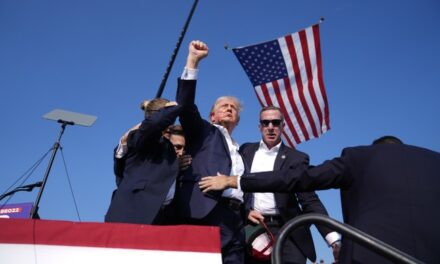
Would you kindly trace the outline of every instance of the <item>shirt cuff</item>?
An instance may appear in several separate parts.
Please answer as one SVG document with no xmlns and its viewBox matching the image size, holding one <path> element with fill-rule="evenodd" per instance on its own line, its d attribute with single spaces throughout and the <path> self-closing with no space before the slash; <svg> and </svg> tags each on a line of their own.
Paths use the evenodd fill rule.
<svg viewBox="0 0 440 264">
<path fill-rule="evenodd" d="M 334 242 L 342 240 L 341 239 L 341 235 L 338 233 L 334 231 L 335 232 L 332 232 L 328 233 L 325 237 L 325 239 L 328 245 L 331 246 Z"/>
<path fill-rule="evenodd" d="M 190 69 L 185 67 L 181 76 L 181 79 L 184 80 L 197 80 L 198 74 L 198 69 Z"/>
<path fill-rule="evenodd" d="M 240 179 L 241 181 L 241 175 L 237 176 L 237 190 L 242 191 L 241 188 Z"/>
</svg>

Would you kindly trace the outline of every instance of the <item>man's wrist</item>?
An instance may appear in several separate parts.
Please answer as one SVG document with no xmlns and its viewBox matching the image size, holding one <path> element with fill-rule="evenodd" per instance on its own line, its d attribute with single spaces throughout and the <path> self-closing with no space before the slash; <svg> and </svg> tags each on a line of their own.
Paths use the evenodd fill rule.
<svg viewBox="0 0 440 264">
<path fill-rule="evenodd" d="M 230 188 L 237 188 L 237 176 L 229 176 L 227 179 L 227 187 Z"/>
<path fill-rule="evenodd" d="M 196 58 L 189 56 L 188 56 L 186 64 L 185 68 L 186 67 L 192 69 L 196 69 L 198 68 L 198 64 L 199 60 Z"/>
<path fill-rule="evenodd" d="M 181 76 L 181 79 L 184 80 L 197 80 L 198 76 L 198 69 L 196 69 L 185 67 Z"/>
</svg>

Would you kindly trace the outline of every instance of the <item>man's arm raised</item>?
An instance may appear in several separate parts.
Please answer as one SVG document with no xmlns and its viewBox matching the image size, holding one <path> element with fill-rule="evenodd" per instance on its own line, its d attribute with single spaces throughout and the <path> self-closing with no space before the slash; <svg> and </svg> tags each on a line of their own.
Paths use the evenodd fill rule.
<svg viewBox="0 0 440 264">
<path fill-rule="evenodd" d="M 198 40 L 193 40 L 189 45 L 189 50 L 187 60 L 185 67 L 185 68 L 190 69 L 197 69 L 198 67 L 198 63 L 204 58 L 208 56 L 208 54 L 209 50 L 207 45 L 203 42 Z"/>
</svg>

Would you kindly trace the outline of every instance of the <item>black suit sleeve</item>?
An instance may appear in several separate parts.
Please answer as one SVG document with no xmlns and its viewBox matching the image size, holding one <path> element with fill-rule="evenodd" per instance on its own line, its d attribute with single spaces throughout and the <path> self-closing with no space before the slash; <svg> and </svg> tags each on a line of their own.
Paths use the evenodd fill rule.
<svg viewBox="0 0 440 264">
<path fill-rule="evenodd" d="M 242 190 L 246 192 L 299 192 L 319 190 L 323 190 L 333 188 L 343 188 L 349 184 L 350 180 L 348 177 L 347 168 L 344 156 L 327 161 L 320 165 L 313 168 L 306 169 L 297 167 L 288 167 L 278 171 L 251 173 L 246 174 L 241 177 L 240 185 Z"/>
<path fill-rule="evenodd" d="M 303 214 L 312 213 L 317 213 L 322 214 L 328 216 L 328 213 L 318 196 L 315 192 L 298 192 L 297 195 L 298 202 L 300 203 L 302 210 Z M 324 239 L 327 234 L 333 231 L 329 228 L 324 226 L 320 226 L 318 225 L 316 226 L 321 235 Z"/>
<path fill-rule="evenodd" d="M 195 103 L 196 84 L 196 80 L 184 80 L 178 79 L 178 88 L 176 96 L 176 100 L 178 104 L 182 107 L 182 111 L 179 116 L 180 122 L 185 132 L 187 143 L 188 148 L 194 145 L 194 141 L 201 138 L 204 133 L 209 130 L 210 124 L 204 120 L 201 116 Z"/>
<path fill-rule="evenodd" d="M 134 133 L 130 133 L 127 141 L 128 149 L 133 148 L 137 151 L 141 152 L 158 144 L 163 132 L 168 126 L 173 124 L 181 110 L 181 106 L 173 106 L 165 108 L 153 113 L 150 117 L 145 118 L 141 124 L 138 130 L 135 130 Z"/>
</svg>

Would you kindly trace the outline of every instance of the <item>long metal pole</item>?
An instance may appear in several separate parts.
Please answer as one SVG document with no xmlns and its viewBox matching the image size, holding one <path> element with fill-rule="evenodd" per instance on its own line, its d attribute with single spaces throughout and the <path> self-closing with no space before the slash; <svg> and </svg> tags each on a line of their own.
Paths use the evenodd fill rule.
<svg viewBox="0 0 440 264">
<path fill-rule="evenodd" d="M 189 15 L 181 32 L 176 46 L 174 50 L 169 63 L 167 67 L 156 95 L 156 99 L 157 98 L 161 97 L 162 94 L 164 89 L 170 72 L 173 65 L 178 52 L 190 22 L 196 7 L 198 3 L 198 0 L 195 0 L 190 11 Z"/>
<path fill-rule="evenodd" d="M 42 184 L 40 189 L 33 207 L 30 214 L 30 218 L 33 219 L 38 219 L 39 217 L 38 215 L 39 203 L 43 192 L 48 179 L 49 174 L 51 170 L 56 154 L 60 146 L 60 141 L 65 129 L 66 125 L 71 125 L 75 124 L 72 122 L 68 122 L 60 120 L 58 122 L 62 124 L 60 133 L 55 143 L 54 144 L 51 157 L 43 179 Z"/>
</svg>

